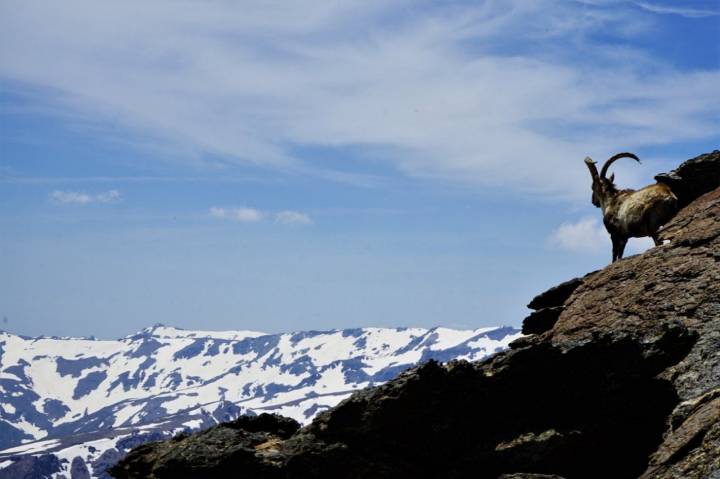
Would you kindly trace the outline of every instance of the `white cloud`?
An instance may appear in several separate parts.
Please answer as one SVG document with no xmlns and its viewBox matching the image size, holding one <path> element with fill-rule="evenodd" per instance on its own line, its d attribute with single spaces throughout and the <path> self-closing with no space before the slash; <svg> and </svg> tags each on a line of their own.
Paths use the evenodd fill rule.
<svg viewBox="0 0 720 479">
<path fill-rule="evenodd" d="M 226 218 L 227 216 L 227 212 L 225 208 L 215 207 L 211 207 L 210 210 L 210 214 L 212 217 L 219 218 Z"/>
<path fill-rule="evenodd" d="M 210 215 L 215 218 L 228 219 L 243 222 L 257 222 L 263 220 L 263 213 L 257 209 L 245 207 L 237 208 L 225 208 L 212 206 L 210 209 Z"/>
<path fill-rule="evenodd" d="M 352 179 L 352 174 L 338 175 L 330 163 L 319 164 L 298 155 L 295 147 L 352 147 L 369 151 L 359 159 L 385 162 L 411 176 L 466 181 L 523 192 L 586 198 L 587 172 L 581 160 L 587 155 L 602 159 L 617 151 L 707 137 L 717 134 L 720 71 L 679 72 L 650 52 L 591 42 L 588 33 L 602 30 L 604 36 L 622 37 L 647 31 L 655 16 L 624 2 L 581 2 L 515 0 L 436 4 L 403 0 L 314 2 L 199 2 L 132 1 L 108 3 L 78 0 L 66 2 L 11 2 L 0 18 L 0 76 L 19 84 L 39 87 L 40 100 L 82 122 L 125 126 L 139 143 L 151 140 L 182 150 L 208 152 L 230 162 L 242 162 L 296 172 L 311 172 L 326 178 Z M 621 180 L 649 179 L 659 168 L 649 160 Z"/>
<path fill-rule="evenodd" d="M 56 190 L 49 194 L 50 198 L 57 203 L 70 204 L 108 203 L 118 202 L 121 199 L 121 195 L 119 191 L 115 190 L 110 190 L 93 195 L 82 192 Z"/>
<path fill-rule="evenodd" d="M 562 223 L 548 238 L 547 243 L 558 248 L 577 253 L 598 254 L 604 252 L 611 251 L 611 243 L 608 234 L 601 223 L 597 218 L 587 217 L 580 220 L 574 223 Z"/>
<path fill-rule="evenodd" d="M 554 231 L 550 234 L 546 241 L 548 246 L 576 253 L 596 255 L 604 254 L 611 255 L 612 247 L 609 236 L 600 219 L 593 217 L 586 217 L 574 222 L 564 222 Z M 652 238 L 630 238 L 626 247 L 624 256 L 641 253 L 654 246 Z"/>
<path fill-rule="evenodd" d="M 301 212 L 286 210 L 287 211 L 282 211 L 275 214 L 275 221 L 279 223 L 286 224 L 303 224 L 307 225 L 313 223 L 312 219 L 306 214 Z"/>
<path fill-rule="evenodd" d="M 650 12 L 661 14 L 669 14 L 682 16 L 688 18 L 701 18 L 720 15 L 720 11 L 709 10 L 680 7 L 666 6 L 643 2 L 636 2 L 636 5 Z"/>
<path fill-rule="evenodd" d="M 95 198 L 98 202 L 107 203 L 115 202 L 120 200 L 121 196 L 118 190 L 110 190 L 109 191 L 96 195 Z"/>
<path fill-rule="evenodd" d="M 263 214 L 259 211 L 252 208 L 238 208 L 233 211 L 231 216 L 235 219 L 242 222 L 254 222 L 262 220 Z"/>
<path fill-rule="evenodd" d="M 273 213 L 247 207 L 233 208 L 229 208 L 214 206 L 209 209 L 210 217 L 221 219 L 232 220 L 242 222 L 258 222 L 263 220 L 267 217 L 273 217 L 276 223 L 285 224 L 300 224 L 309 225 L 313 223 L 309 215 L 302 212 L 290 210 L 285 210 Z"/>
<path fill-rule="evenodd" d="M 86 204 L 92 202 L 92 197 L 88 194 L 77 192 L 56 190 L 50 193 L 50 198 L 59 203 L 65 203 Z"/>
</svg>

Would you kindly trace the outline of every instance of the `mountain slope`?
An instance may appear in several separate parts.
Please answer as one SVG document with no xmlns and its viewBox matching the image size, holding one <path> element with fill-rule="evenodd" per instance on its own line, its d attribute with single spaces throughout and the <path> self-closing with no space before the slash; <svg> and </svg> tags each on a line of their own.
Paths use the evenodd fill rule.
<svg viewBox="0 0 720 479">
<path fill-rule="evenodd" d="M 78 455 L 90 470 L 101 471 L 119 458 L 119 454 L 145 441 L 161 439 L 183 430 L 198 430 L 248 413 L 277 412 L 305 423 L 359 389 L 387 381 L 406 368 L 429 359 L 444 361 L 456 358 L 479 359 L 507 347 L 520 333 L 512 328 L 489 328 L 462 331 L 443 328 L 369 328 L 319 332 L 315 331 L 268 335 L 249 331 L 225 332 L 189 331 L 158 325 L 115 341 L 80 338 L 29 338 L 0 332 L 0 460 L 0 477 L 20 468 L 7 459 L 19 460 L 31 470 L 67 468 Z M 49 458 L 47 464 L 33 457 L 43 453 L 67 462 L 59 466 Z"/>
<path fill-rule="evenodd" d="M 262 425 L 240 421 L 220 425 L 198 434 L 142 446 L 134 450 L 111 471 L 118 479 L 152 479 L 206 477 L 251 477 L 255 479 L 342 478 L 350 479 L 411 477 L 424 479 L 481 478 L 584 478 L 703 479 L 720 477 L 720 187 L 720 151 L 702 157 L 703 182 L 684 184 L 686 206 L 667 226 L 662 236 L 670 242 L 565 283 L 538 296 L 529 305 L 537 311 L 525 322 L 535 333 L 510 343 L 510 349 L 481 362 L 453 361 L 444 365 L 431 361 L 407 371 L 383 385 L 366 388 L 319 415 L 310 424 L 289 435 L 281 431 L 282 418 L 266 416 L 258 420 Z M 681 167 L 678 181 L 694 176 Z M 716 189 L 698 198 L 709 186 Z"/>
</svg>

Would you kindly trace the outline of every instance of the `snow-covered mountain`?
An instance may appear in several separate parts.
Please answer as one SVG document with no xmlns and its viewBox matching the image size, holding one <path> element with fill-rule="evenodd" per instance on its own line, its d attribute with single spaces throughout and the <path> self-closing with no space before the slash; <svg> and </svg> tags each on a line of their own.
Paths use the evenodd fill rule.
<svg viewBox="0 0 720 479">
<path fill-rule="evenodd" d="M 273 334 L 245 331 L 217 332 L 184 330 L 158 325 L 118 340 L 46 337 L 32 338 L 0 332 L 0 477 L 12 477 L 16 470 L 32 470 L 50 477 L 104 477 L 103 470 L 134 446 L 187 430 L 196 430 L 246 414 L 275 412 L 306 423 L 321 411 L 333 406 L 356 390 L 385 381 L 410 366 L 429 359 L 444 361 L 455 359 L 477 360 L 502 349 L 521 334 L 511 327 L 468 330 L 405 328 L 388 329 L 370 328 Z"/>
</svg>

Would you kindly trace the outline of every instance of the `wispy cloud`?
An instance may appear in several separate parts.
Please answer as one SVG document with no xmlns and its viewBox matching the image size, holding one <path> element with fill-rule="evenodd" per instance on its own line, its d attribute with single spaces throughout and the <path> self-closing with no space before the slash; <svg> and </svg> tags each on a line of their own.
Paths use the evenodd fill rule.
<svg viewBox="0 0 720 479">
<path fill-rule="evenodd" d="M 7 46 L 0 57 L 0 75 L 18 84 L 44 87 L 48 94 L 40 99 L 89 122 L 125 126 L 128 138 L 172 145 L 179 149 L 211 154 L 228 162 L 242 162 L 291 172 L 312 173 L 334 180 L 352 179 L 352 173 L 339 173 L 331 161 L 319 162 L 302 152 L 308 149 L 351 147 L 364 152 L 358 159 L 415 177 L 464 181 L 527 193 L 585 198 L 586 180 L 582 159 L 587 155 L 602 158 L 621 150 L 710 137 L 719 131 L 720 71 L 678 71 L 650 51 L 617 46 L 628 35 L 640 35 L 657 16 L 630 3 L 609 1 L 575 2 L 511 0 L 441 4 L 403 0 L 316 2 L 116 2 L 111 5 L 79 0 L 66 3 L 17 2 L 5 9 L 0 22 L 0 44 Z M 647 178 L 656 172 L 651 163 L 636 170 Z M 598 30 L 613 41 L 607 44 L 589 37 Z"/>
<path fill-rule="evenodd" d="M 54 190 L 49 195 L 52 200 L 57 203 L 68 204 L 110 203 L 121 201 L 121 195 L 119 191 L 115 190 L 110 190 L 94 194 L 89 194 L 84 192 L 72 191 Z"/>
<path fill-rule="evenodd" d="M 121 195 L 119 191 L 115 190 L 111 190 L 95 195 L 95 200 L 102 203 L 109 203 L 118 201 L 121 199 Z"/>
<path fill-rule="evenodd" d="M 668 6 L 642 2 L 636 2 L 636 5 L 645 10 L 659 14 L 664 14 L 677 15 L 688 18 L 702 18 L 720 15 L 720 11 L 716 10 L 697 9 L 684 7 Z"/>
<path fill-rule="evenodd" d="M 276 183 L 280 180 L 266 177 L 240 176 L 236 177 L 220 176 L 87 176 L 65 177 L 35 176 L 25 176 L 14 174 L 2 175 L 2 171 L 0 171 L 0 183 L 17 184 L 52 184 L 93 183 L 205 183 L 209 182 L 216 183 Z"/>
<path fill-rule="evenodd" d="M 253 208 L 246 207 L 232 208 L 214 206 L 209 209 L 210 216 L 214 218 L 248 223 L 259 222 L 267 218 L 273 218 L 276 223 L 288 225 L 293 224 L 309 225 L 314 223 L 308 214 L 302 212 L 290 210 L 285 210 L 277 212 L 263 211 Z"/>
<path fill-rule="evenodd" d="M 610 255 L 612 248 L 609 236 L 600 220 L 595 217 L 586 217 L 573 222 L 566 222 L 557 227 L 546 239 L 546 243 L 549 247 L 560 249 L 574 253 L 596 255 L 604 254 Z M 626 246 L 625 255 L 641 253 L 654 246 L 652 239 L 648 238 L 631 238 Z"/>
<path fill-rule="evenodd" d="M 237 208 L 210 207 L 210 215 L 215 218 L 226 219 L 242 222 L 257 222 L 263 219 L 263 213 L 257 209 L 245 207 Z"/>
<path fill-rule="evenodd" d="M 306 214 L 301 212 L 286 210 L 287 211 L 282 211 L 275 214 L 275 221 L 279 223 L 286 224 L 299 224 L 308 225 L 313 223 L 310 217 Z"/>
</svg>

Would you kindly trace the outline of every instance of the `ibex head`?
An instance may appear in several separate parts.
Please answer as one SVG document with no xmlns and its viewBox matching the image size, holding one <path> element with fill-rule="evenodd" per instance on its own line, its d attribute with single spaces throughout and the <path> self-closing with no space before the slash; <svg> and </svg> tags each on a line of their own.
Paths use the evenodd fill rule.
<svg viewBox="0 0 720 479">
<path fill-rule="evenodd" d="M 588 167 L 593 181 L 592 188 L 592 204 L 599 208 L 612 195 L 618 190 L 614 184 L 614 174 L 611 174 L 610 178 L 606 178 L 606 174 L 608 169 L 613 162 L 621 158 L 626 157 L 634 159 L 640 163 L 639 157 L 631 153 L 623 152 L 615 155 L 608 159 L 603 166 L 599 174 L 596 167 L 596 163 L 589 157 L 585 157 L 585 162 Z"/>
</svg>

